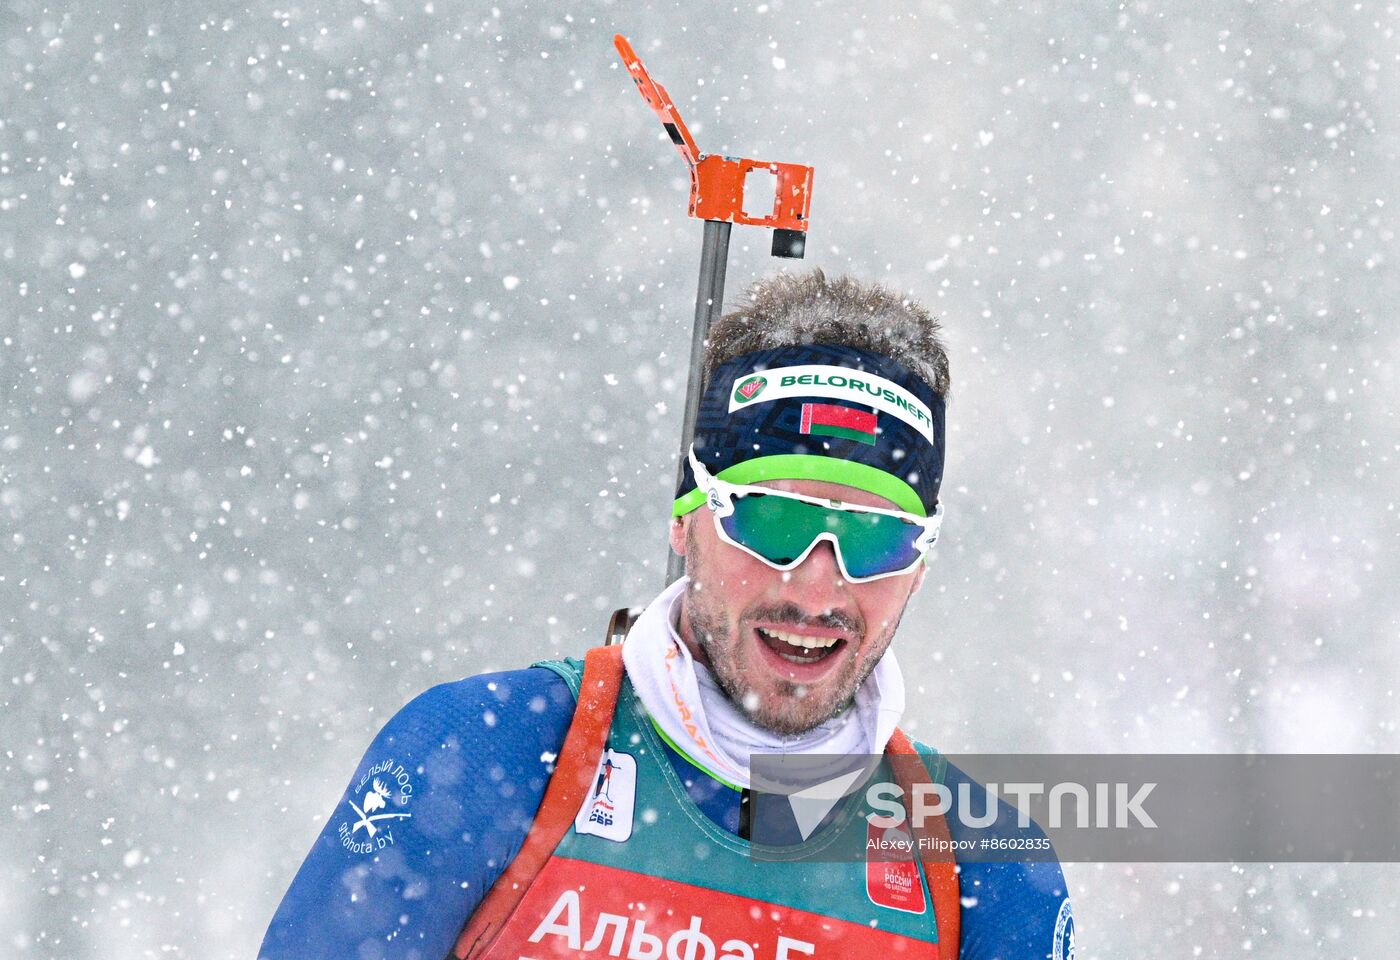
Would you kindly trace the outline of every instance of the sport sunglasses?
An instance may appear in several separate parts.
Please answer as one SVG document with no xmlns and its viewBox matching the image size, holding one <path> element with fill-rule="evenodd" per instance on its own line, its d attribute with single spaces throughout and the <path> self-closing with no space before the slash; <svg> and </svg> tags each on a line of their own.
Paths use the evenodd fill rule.
<svg viewBox="0 0 1400 960">
<path fill-rule="evenodd" d="M 936 542 L 943 515 L 941 503 L 931 517 L 799 495 L 759 486 L 734 484 L 714 477 L 696 457 L 693 446 L 687 455 L 699 489 L 703 489 L 720 538 L 780 571 L 790 570 L 802 563 L 821 540 L 832 542 L 842 575 L 850 582 L 866 582 L 910 572 L 927 556 L 929 548 Z"/>
</svg>

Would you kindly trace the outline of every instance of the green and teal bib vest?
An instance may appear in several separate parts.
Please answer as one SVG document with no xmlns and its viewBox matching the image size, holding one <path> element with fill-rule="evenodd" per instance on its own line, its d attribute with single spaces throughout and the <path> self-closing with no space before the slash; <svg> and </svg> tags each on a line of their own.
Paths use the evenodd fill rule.
<svg viewBox="0 0 1400 960">
<path fill-rule="evenodd" d="M 888 862 L 849 857 L 838 863 L 793 858 L 794 848 L 764 847 L 739 838 L 711 820 L 691 800 L 631 684 L 624 680 L 595 784 L 576 819 L 485 955 L 490 960 L 626 957 L 632 960 L 777 960 L 902 957 L 939 960 L 933 902 L 920 866 L 914 861 Z M 800 850 L 810 856 L 815 845 L 865 850 L 874 830 L 857 811 L 856 797 Z M 562 676 L 577 698 L 582 664 L 572 660 L 538 663 Z"/>
</svg>

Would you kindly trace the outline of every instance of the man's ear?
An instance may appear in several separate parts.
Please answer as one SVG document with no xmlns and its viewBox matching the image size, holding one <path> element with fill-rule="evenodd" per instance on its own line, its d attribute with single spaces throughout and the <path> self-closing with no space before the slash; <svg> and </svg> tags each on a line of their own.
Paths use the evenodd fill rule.
<svg viewBox="0 0 1400 960">
<path fill-rule="evenodd" d="M 690 515 L 673 518 L 669 533 L 670 545 L 673 552 L 682 557 L 686 555 L 686 524 Z"/>
<path fill-rule="evenodd" d="M 919 590 L 923 583 L 928 567 L 926 562 L 920 564 L 916 571 L 914 580 L 909 595 L 911 599 Z"/>
</svg>

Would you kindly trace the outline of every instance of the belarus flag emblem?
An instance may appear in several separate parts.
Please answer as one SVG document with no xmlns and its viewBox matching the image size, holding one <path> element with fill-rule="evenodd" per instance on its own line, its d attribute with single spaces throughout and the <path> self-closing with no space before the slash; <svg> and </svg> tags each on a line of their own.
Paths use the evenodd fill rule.
<svg viewBox="0 0 1400 960">
<path fill-rule="evenodd" d="M 804 434 L 844 438 L 872 445 L 876 442 L 877 417 L 875 413 L 834 404 L 808 402 L 803 404 L 800 432 Z"/>
</svg>

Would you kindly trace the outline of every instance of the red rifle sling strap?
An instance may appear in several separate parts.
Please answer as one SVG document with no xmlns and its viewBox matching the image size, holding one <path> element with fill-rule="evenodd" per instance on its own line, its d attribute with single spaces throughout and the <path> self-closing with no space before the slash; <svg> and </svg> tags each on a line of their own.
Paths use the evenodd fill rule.
<svg viewBox="0 0 1400 960">
<path fill-rule="evenodd" d="M 896 729 L 886 749 L 903 791 L 906 812 L 915 832 L 931 840 L 941 840 L 945 855 L 934 854 L 930 846 L 921 844 L 920 848 L 931 852 L 920 857 L 933 901 L 937 925 L 940 960 L 956 960 L 959 953 L 961 903 L 957 870 L 946 821 L 942 815 L 926 820 L 921 826 L 914 818 L 911 806 L 914 782 L 928 782 L 928 768 L 903 730 Z"/>
<path fill-rule="evenodd" d="M 520 850 L 470 918 L 452 953 L 462 960 L 481 956 L 498 934 L 573 822 L 592 784 L 608 736 L 624 672 L 621 644 L 590 649 L 586 654 L 575 713 L 531 829 Z"/>
</svg>

